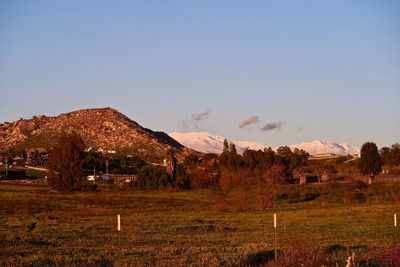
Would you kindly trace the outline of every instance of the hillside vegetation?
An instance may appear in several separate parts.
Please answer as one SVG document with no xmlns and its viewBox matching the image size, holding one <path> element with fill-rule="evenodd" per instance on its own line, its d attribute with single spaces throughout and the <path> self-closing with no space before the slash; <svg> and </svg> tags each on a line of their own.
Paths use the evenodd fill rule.
<svg viewBox="0 0 400 267">
<path fill-rule="evenodd" d="M 156 132 L 145 128 L 121 113 L 111 108 L 98 108 L 94 109 L 86 109 L 62 114 L 54 117 L 40 116 L 35 116 L 30 119 L 21 119 L 12 123 L 6 122 L 0 125 L 0 152 L 4 152 L 11 149 L 15 151 L 24 151 L 27 149 L 44 148 L 48 150 L 52 148 L 59 138 L 63 133 L 75 131 L 82 137 L 86 144 L 87 148 L 91 147 L 95 149 L 116 150 L 125 154 L 129 153 L 153 160 L 157 159 L 161 161 L 168 149 L 174 149 L 181 152 L 187 150 L 183 146 L 163 132 Z"/>
</svg>

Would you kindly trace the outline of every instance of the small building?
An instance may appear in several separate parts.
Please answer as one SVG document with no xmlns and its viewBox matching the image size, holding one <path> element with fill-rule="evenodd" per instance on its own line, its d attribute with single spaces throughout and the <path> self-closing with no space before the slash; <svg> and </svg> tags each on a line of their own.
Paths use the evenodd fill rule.
<svg viewBox="0 0 400 267">
<path fill-rule="evenodd" d="M 120 184 L 133 182 L 134 181 L 138 181 L 138 175 L 116 174 L 108 174 L 109 178 L 116 184 Z"/>
<path fill-rule="evenodd" d="M 320 180 L 319 176 L 316 176 L 309 173 L 303 173 L 305 174 L 301 174 L 300 177 L 299 184 L 301 185 L 311 183 L 318 183 Z"/>
<path fill-rule="evenodd" d="M 110 180 L 110 176 L 106 174 L 102 174 L 104 175 L 101 175 L 100 179 L 104 181 L 109 181 Z"/>
</svg>

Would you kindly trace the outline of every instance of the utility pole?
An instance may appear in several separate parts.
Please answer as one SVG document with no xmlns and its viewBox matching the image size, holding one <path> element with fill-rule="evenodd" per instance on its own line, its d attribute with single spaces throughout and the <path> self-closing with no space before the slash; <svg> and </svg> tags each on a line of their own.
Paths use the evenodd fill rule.
<svg viewBox="0 0 400 267">
<path fill-rule="evenodd" d="M 121 224 L 120 221 L 120 214 L 118 214 L 117 217 L 117 229 L 118 245 L 118 266 L 122 265 L 121 264 L 121 256 L 120 239 Z"/>
<path fill-rule="evenodd" d="M 278 247 L 277 242 L 277 217 L 275 212 L 274 215 L 274 262 L 276 266 L 278 264 L 277 249 L 277 245 Z"/>
<path fill-rule="evenodd" d="M 96 181 L 96 167 L 94 164 L 93 177 L 93 182 L 95 185 Z"/>
<path fill-rule="evenodd" d="M 398 244 L 397 235 L 397 214 L 394 214 L 394 234 L 395 246 L 399 245 Z M 396 256 L 395 254 L 396 258 L 398 256 L 397 253 L 398 253 L 396 250 Z"/>
<path fill-rule="evenodd" d="M 5 165 L 6 171 L 6 175 L 5 175 L 7 179 L 8 175 L 8 156 L 6 156 Z"/>
<path fill-rule="evenodd" d="M 394 231 L 395 241 L 395 245 L 397 245 L 397 214 L 394 214 Z"/>
</svg>

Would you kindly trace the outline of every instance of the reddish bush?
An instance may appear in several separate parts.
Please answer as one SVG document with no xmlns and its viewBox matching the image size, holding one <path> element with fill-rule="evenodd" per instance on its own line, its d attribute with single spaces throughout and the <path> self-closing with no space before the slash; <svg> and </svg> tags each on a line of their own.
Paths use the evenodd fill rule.
<svg viewBox="0 0 400 267">
<path fill-rule="evenodd" d="M 218 184 L 219 177 L 217 173 L 209 172 L 206 171 L 201 169 L 192 169 L 189 174 L 190 178 L 190 188 L 194 189 L 207 188 L 214 185 Z"/>
<path fill-rule="evenodd" d="M 376 250 L 369 255 L 367 260 L 368 266 L 385 266 L 392 267 L 400 266 L 400 245 L 396 245 L 394 246 L 389 246 L 382 248 Z"/>
</svg>

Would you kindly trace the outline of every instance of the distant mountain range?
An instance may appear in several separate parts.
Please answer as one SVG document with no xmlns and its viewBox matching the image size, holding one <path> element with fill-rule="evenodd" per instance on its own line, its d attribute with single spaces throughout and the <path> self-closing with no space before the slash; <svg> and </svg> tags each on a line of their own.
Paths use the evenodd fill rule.
<svg viewBox="0 0 400 267">
<path fill-rule="evenodd" d="M 209 153 L 221 153 L 223 150 L 223 143 L 225 138 L 221 136 L 217 135 L 213 135 L 207 132 L 193 132 L 187 133 L 173 132 L 169 134 L 169 135 L 183 145 L 187 147 L 200 152 Z M 238 152 L 243 153 L 247 148 L 255 150 L 263 150 L 266 146 L 262 144 L 256 142 L 240 141 L 229 141 L 234 143 Z"/>
<path fill-rule="evenodd" d="M 35 116 L 30 119 L 22 119 L 10 123 L 6 122 L 0 125 L 0 152 L 6 151 L 12 148 L 18 151 L 33 148 L 40 148 L 51 149 L 62 134 L 66 132 L 75 131 L 82 136 L 87 147 L 91 147 L 95 149 L 101 148 L 105 150 L 115 150 L 139 156 L 146 159 L 164 159 L 166 152 L 170 149 L 174 149 L 179 152 L 186 152 L 190 151 L 164 132 L 156 132 L 145 128 L 116 110 L 111 108 L 95 108 L 93 109 L 87 109 L 66 113 L 53 117 L 43 116 L 45 115 Z"/>
<path fill-rule="evenodd" d="M 223 147 L 224 137 L 217 135 L 213 135 L 207 132 L 191 132 L 187 133 L 173 132 L 169 134 L 169 135 L 183 145 L 194 150 L 207 153 L 222 153 Z M 348 155 L 348 154 L 352 155 L 359 154 L 360 149 L 345 143 L 340 144 L 328 141 L 318 140 L 289 146 L 293 151 L 294 148 L 303 149 L 311 155 L 325 154 Z M 260 143 L 248 141 L 229 141 L 234 143 L 239 153 L 243 153 L 247 149 L 260 150 L 269 147 Z"/>
<path fill-rule="evenodd" d="M 28 119 L 22 119 L 12 122 L 5 122 L 0 125 L 0 153 L 13 149 L 17 151 L 42 148 L 51 149 L 63 133 L 74 131 L 81 135 L 85 142 L 87 148 L 91 147 L 94 149 L 113 150 L 127 154 L 136 155 L 144 159 L 155 161 L 160 161 L 165 158 L 166 153 L 171 149 L 176 150 L 178 158 L 182 158 L 187 155 L 196 151 L 210 153 L 222 153 L 224 137 L 206 132 L 198 132 L 184 133 L 174 132 L 169 135 L 163 132 L 158 132 L 145 128 L 113 108 L 95 108 L 93 109 L 85 109 L 62 114 L 53 117 L 41 115 Z M 347 144 L 339 144 L 327 141 L 316 140 L 311 142 L 289 146 L 292 150 L 296 148 L 303 149 L 311 155 L 332 153 L 337 155 L 358 154 L 360 149 Z M 267 147 L 263 144 L 249 141 L 233 141 L 239 153 L 243 153 L 246 149 L 261 150 Z"/>
<path fill-rule="evenodd" d="M 295 148 L 302 149 L 309 153 L 311 155 L 325 154 L 348 155 L 359 155 L 360 151 L 360 148 L 349 145 L 351 144 L 343 143 L 337 143 L 329 141 L 319 140 L 318 139 L 313 141 L 289 146 L 292 150 Z"/>
</svg>

